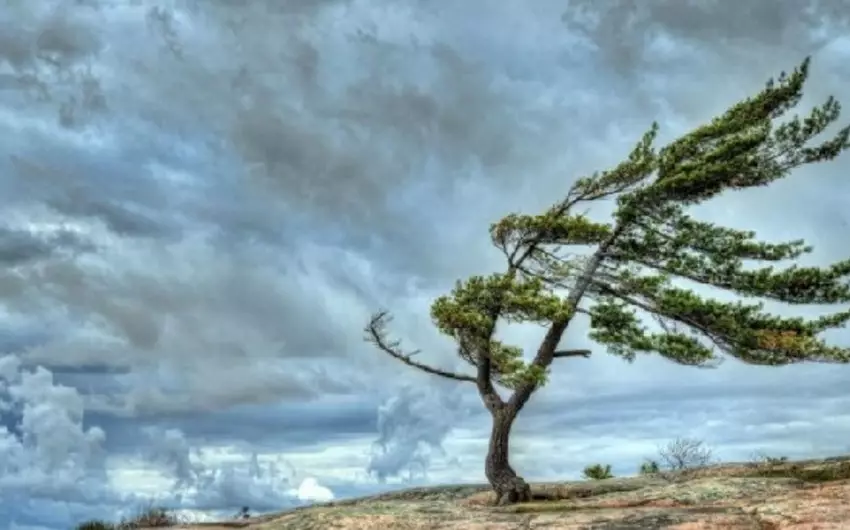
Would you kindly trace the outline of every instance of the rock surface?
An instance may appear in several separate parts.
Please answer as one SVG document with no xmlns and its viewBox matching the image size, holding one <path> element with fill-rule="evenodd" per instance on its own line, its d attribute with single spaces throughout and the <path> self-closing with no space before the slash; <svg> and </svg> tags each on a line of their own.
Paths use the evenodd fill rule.
<svg viewBox="0 0 850 530">
<path fill-rule="evenodd" d="M 212 530 L 228 528 L 246 528 L 250 530 L 450 530 L 532 530 L 536 529 L 651 530 L 663 529 L 696 530 L 724 529 L 731 530 L 817 530 L 850 529 L 850 456 L 823 460 L 776 463 L 724 465 L 685 472 L 606 480 L 533 485 L 535 502 L 505 507 L 494 507 L 492 495 L 482 486 L 452 486 L 402 491 L 368 498 L 325 504 L 233 523 L 209 523 L 182 527 L 195 530 Z"/>
</svg>

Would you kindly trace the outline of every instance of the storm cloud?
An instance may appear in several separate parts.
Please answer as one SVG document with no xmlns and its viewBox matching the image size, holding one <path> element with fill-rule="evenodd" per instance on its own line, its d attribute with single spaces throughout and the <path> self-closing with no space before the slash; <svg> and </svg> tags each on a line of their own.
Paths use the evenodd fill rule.
<svg viewBox="0 0 850 530">
<path fill-rule="evenodd" d="M 127 513 L 153 500 L 198 517 L 230 515 L 244 505 L 263 511 L 413 484 L 482 481 L 488 422 L 473 388 L 427 377 L 380 355 L 361 339 L 370 312 L 389 307 L 395 316 L 392 331 L 429 363 L 461 370 L 450 343 L 431 329 L 429 303 L 463 276 L 497 270 L 502 264 L 486 233 L 489 224 L 508 212 L 538 210 L 564 194 L 574 179 L 617 164 L 654 120 L 659 122 L 661 142 L 674 138 L 763 87 L 765 80 L 814 56 L 804 108 L 833 95 L 850 101 L 850 1 L 755 0 L 733 5 L 719 0 L 430 2 L 377 0 L 247 1 L 0 0 L 0 192 L 3 198 L 0 251 L 0 520 L 11 528 L 64 529 L 85 518 Z M 566 360 L 519 418 L 514 442 L 515 466 L 533 480 L 577 477 L 584 464 L 609 461 L 617 473 L 629 473 L 662 442 L 685 435 L 703 437 L 725 459 L 744 459 L 755 450 L 799 456 L 847 452 L 847 367 L 752 368 L 730 360 L 715 370 L 687 370 L 647 355 L 628 365 L 591 344 L 580 321 L 564 341 L 595 351 L 591 359 Z M 700 217 L 758 231 L 765 240 L 805 238 L 816 247 L 812 264 L 847 257 L 849 189 L 845 156 L 834 162 L 802 170 L 767 190 L 726 196 L 698 209 Z M 530 349 L 542 333 L 535 327 L 507 327 L 504 337 Z M 847 332 L 837 331 L 835 341 L 850 344 Z"/>
</svg>

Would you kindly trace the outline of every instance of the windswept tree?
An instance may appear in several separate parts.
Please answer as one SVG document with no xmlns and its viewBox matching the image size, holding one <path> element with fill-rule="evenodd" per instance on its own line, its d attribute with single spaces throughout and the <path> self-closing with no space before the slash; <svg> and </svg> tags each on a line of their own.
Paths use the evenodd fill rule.
<svg viewBox="0 0 850 530">
<path fill-rule="evenodd" d="M 513 423 L 533 393 L 545 383 L 554 359 L 591 355 L 589 351 L 560 349 L 560 342 L 569 325 L 579 316 L 589 318 L 589 338 L 631 363 L 638 354 L 654 352 L 674 362 L 695 367 L 714 367 L 724 354 L 754 365 L 778 366 L 807 361 L 850 363 L 850 349 L 828 345 L 819 335 L 826 330 L 843 326 L 850 318 L 850 311 L 841 309 L 820 318 L 784 317 L 765 312 L 759 300 L 728 302 L 702 296 L 675 281 L 682 279 L 735 293 L 741 297 L 801 304 L 839 304 L 850 302 L 850 258 L 823 268 L 769 265 L 795 259 L 813 249 L 803 241 L 763 242 L 751 231 L 720 226 L 691 216 L 687 210 L 726 191 L 763 187 L 782 178 L 801 165 L 831 160 L 850 146 L 850 126 L 820 144 L 810 143 L 839 117 L 840 105 L 832 96 L 806 116 L 779 120 L 799 103 L 810 65 L 808 58 L 790 74 L 769 81 L 763 91 L 730 107 L 725 113 L 662 148 L 653 147 L 658 127 L 654 124 L 624 161 L 614 168 L 576 181 L 563 199 L 539 215 L 510 214 L 490 227 L 491 240 L 507 259 L 504 272 L 460 280 L 452 292 L 433 301 L 431 317 L 440 331 L 456 340 L 458 356 L 474 368 L 469 375 L 441 369 L 420 362 L 387 335 L 388 312 L 376 313 L 366 328 L 367 339 L 388 355 L 427 373 L 474 384 L 493 420 L 484 471 L 501 504 L 530 500 L 530 487 L 509 464 L 509 437 Z M 529 362 L 524 360 L 522 348 L 497 339 L 498 322 L 531 322 L 545 327 L 545 334 Z M 574 208 L 614 198 L 617 206 L 609 222 L 595 222 Z M 655 320 L 659 332 L 647 328 L 641 318 Z"/>
</svg>

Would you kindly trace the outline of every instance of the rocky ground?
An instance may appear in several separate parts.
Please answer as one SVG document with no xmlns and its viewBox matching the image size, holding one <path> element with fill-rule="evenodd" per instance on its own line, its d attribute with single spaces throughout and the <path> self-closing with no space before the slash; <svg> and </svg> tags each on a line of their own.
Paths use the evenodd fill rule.
<svg viewBox="0 0 850 530">
<path fill-rule="evenodd" d="M 197 530 L 244 528 L 252 530 L 427 530 L 520 530 L 544 529 L 643 530 L 669 529 L 690 530 L 730 529 L 775 530 L 783 529 L 812 530 L 850 529 L 850 456 L 795 462 L 724 465 L 684 472 L 605 480 L 533 485 L 536 502 L 506 507 L 492 506 L 493 496 L 482 486 L 453 486 L 410 490 L 366 498 L 314 506 L 240 522 L 193 525 L 182 528 Z"/>
</svg>

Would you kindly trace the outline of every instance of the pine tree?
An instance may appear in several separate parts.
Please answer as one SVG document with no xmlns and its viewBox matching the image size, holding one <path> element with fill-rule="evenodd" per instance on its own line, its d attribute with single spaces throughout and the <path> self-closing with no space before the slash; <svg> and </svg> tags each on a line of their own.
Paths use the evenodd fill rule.
<svg viewBox="0 0 850 530">
<path fill-rule="evenodd" d="M 493 421 L 484 471 L 501 504 L 530 500 L 530 487 L 510 466 L 508 444 L 513 421 L 535 391 L 545 383 L 554 359 L 591 355 L 587 350 L 559 350 L 560 340 L 575 316 L 589 317 L 591 339 L 629 362 L 638 354 L 654 352 L 675 363 L 697 367 L 714 367 L 725 354 L 750 364 L 776 366 L 806 361 L 850 363 L 850 349 L 829 345 L 819 335 L 826 330 L 843 326 L 850 318 L 850 309 L 817 318 L 783 317 L 766 312 L 757 298 L 798 305 L 850 303 L 850 258 L 825 267 L 778 267 L 769 264 L 795 259 L 813 250 L 801 240 L 774 243 L 757 240 L 754 232 L 721 226 L 689 216 L 688 208 L 712 199 L 723 192 L 768 186 L 802 165 L 832 160 L 849 147 L 850 127 L 843 128 L 831 139 L 812 146 L 811 141 L 839 118 L 840 105 L 832 96 L 805 116 L 779 120 L 800 101 L 809 69 L 808 58 L 789 75 L 770 80 L 761 92 L 732 106 L 725 113 L 662 148 L 653 147 L 658 128 L 654 123 L 625 160 L 614 168 L 577 180 L 563 199 L 539 215 L 509 214 L 490 227 L 491 242 L 506 256 L 505 272 L 460 280 L 452 292 L 435 300 L 430 312 L 437 329 L 456 340 L 458 356 L 475 369 L 471 375 L 442 370 L 420 362 L 387 335 L 388 312 L 377 313 L 366 328 L 367 338 L 385 353 L 420 370 L 446 378 L 474 383 Z M 535 322 L 547 330 L 531 362 L 524 361 L 521 348 L 496 339 L 497 322 Z M 742 300 L 731 303 L 706 297 L 673 282 L 680 278 L 737 294 Z M 614 198 L 617 207 L 609 222 L 595 222 L 574 208 Z M 640 316 L 657 321 L 660 332 L 648 330 Z M 504 398 L 495 388 L 504 387 L 510 394 Z M 576 246 L 588 249 L 584 254 L 575 254 Z"/>
</svg>

